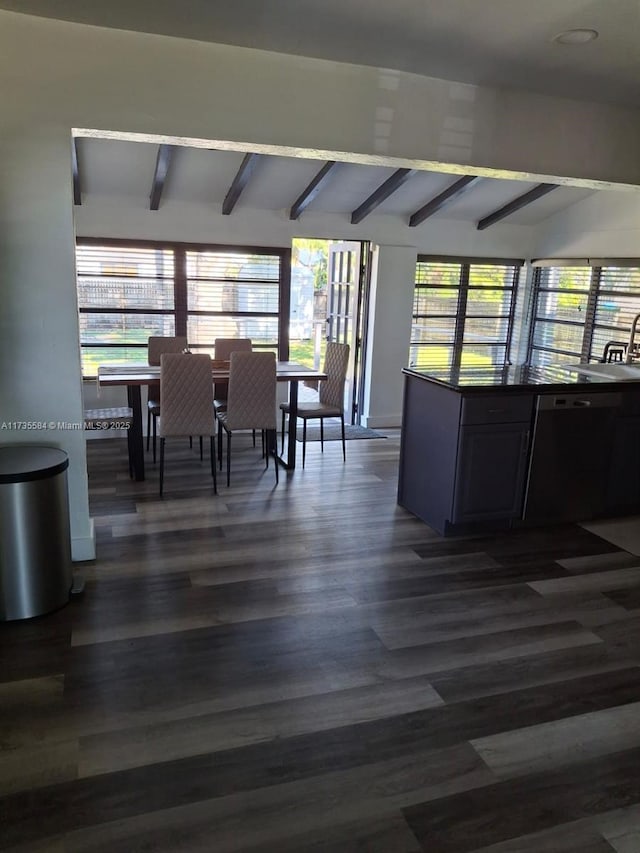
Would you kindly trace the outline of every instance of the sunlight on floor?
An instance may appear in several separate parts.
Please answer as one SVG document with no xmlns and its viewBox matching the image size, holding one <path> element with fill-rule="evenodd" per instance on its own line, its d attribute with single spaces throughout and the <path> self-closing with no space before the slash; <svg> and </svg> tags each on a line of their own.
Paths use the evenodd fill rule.
<svg viewBox="0 0 640 853">
<path fill-rule="evenodd" d="M 640 516 L 632 516 L 626 518 L 592 522 L 581 525 L 587 530 L 599 536 L 620 548 L 640 557 Z"/>
</svg>

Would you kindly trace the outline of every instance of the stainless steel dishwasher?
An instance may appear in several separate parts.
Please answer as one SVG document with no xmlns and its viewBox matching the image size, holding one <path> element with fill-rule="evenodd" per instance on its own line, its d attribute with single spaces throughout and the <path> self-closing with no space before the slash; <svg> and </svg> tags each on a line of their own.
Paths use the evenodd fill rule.
<svg viewBox="0 0 640 853">
<path fill-rule="evenodd" d="M 598 516 L 604 512 L 609 468 L 612 450 L 616 410 L 621 404 L 621 393 L 609 392 L 584 394 L 576 392 L 558 395 L 540 395 L 537 399 L 523 516 L 525 520 L 542 522 L 587 520 Z"/>
</svg>

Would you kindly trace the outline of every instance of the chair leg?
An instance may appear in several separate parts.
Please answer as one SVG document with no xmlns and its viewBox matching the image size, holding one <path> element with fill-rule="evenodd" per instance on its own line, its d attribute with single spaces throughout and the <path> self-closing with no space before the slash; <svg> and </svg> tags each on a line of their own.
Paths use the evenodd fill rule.
<svg viewBox="0 0 640 853">
<path fill-rule="evenodd" d="M 200 461 L 203 461 L 203 439 L 202 435 L 200 436 L 199 436 L 200 456 Z"/>
<path fill-rule="evenodd" d="M 163 495 L 163 489 L 164 467 L 165 438 L 161 436 L 160 441 L 160 464 L 159 485 L 159 489 L 160 497 L 164 496 Z M 154 450 L 155 448 L 155 441 L 154 443 Z"/>
<path fill-rule="evenodd" d="M 256 446 L 256 431 L 255 428 L 252 432 L 253 444 L 254 449 Z M 264 452 L 264 441 L 263 443 L 263 454 Z"/>
<path fill-rule="evenodd" d="M 344 414 L 341 414 L 341 428 L 342 440 L 343 458 L 343 462 L 346 462 L 346 448 L 345 433 Z"/>
<path fill-rule="evenodd" d="M 191 436 L 189 436 L 189 444 L 191 450 L 193 447 L 193 437 Z"/>
<path fill-rule="evenodd" d="M 270 452 L 273 452 L 276 481 L 276 486 L 279 482 L 279 466 L 277 456 L 277 429 L 267 431 L 267 447 L 272 450 L 267 449 L 267 459 Z"/>
<path fill-rule="evenodd" d="M 230 466 L 231 454 L 231 432 L 227 430 L 227 487 L 231 486 L 230 485 L 230 470 L 231 464 Z"/>
<path fill-rule="evenodd" d="M 156 464 L 156 452 L 157 430 L 157 418 L 154 414 L 152 418 L 153 422 L 152 428 L 153 436 L 152 434 L 153 448 L 153 463 Z"/>
<path fill-rule="evenodd" d="M 270 430 L 261 430 L 262 455 L 265 460 L 265 471 L 269 466 L 269 456 L 271 448 L 270 439 Z"/>
<path fill-rule="evenodd" d="M 221 421 L 218 421 L 218 450 L 217 448 L 218 456 L 219 470 L 222 471 L 223 442 L 223 429 Z"/>
<path fill-rule="evenodd" d="M 302 457 L 303 463 L 302 467 L 305 468 L 306 448 L 306 440 L 307 420 L 305 417 L 303 420 L 303 446 L 302 450 L 303 452 Z"/>
<path fill-rule="evenodd" d="M 146 443 L 146 447 L 147 453 L 150 448 L 151 426 L 151 411 L 148 407 L 147 412 L 147 430 Z"/>
<path fill-rule="evenodd" d="M 321 451 L 323 454 L 324 437 L 324 433 L 323 428 L 324 418 L 320 417 L 320 435 Z"/>
<path fill-rule="evenodd" d="M 282 451 L 280 452 L 284 453 L 284 448 L 285 426 L 285 412 L 286 411 L 282 410 L 281 427 L 281 439 Z"/>
<path fill-rule="evenodd" d="M 215 455 L 215 437 L 213 431 L 210 437 L 210 455 L 211 471 L 213 480 L 214 490 L 214 494 L 217 494 L 216 456 Z"/>
</svg>

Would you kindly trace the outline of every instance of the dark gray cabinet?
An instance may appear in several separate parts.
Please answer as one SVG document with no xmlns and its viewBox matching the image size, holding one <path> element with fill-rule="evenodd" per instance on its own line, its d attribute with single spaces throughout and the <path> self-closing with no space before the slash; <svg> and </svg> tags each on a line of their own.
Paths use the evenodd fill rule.
<svg viewBox="0 0 640 853">
<path fill-rule="evenodd" d="M 640 514 L 640 391 L 628 388 L 623 395 L 622 404 L 617 414 L 613 429 L 613 449 L 606 491 L 605 511 L 607 515 Z"/>
<path fill-rule="evenodd" d="M 528 455 L 530 425 L 528 421 L 524 423 L 496 423 L 464 426 L 460 428 L 452 519 L 453 524 L 496 519 L 508 519 L 521 517 Z"/>
<path fill-rule="evenodd" d="M 605 505 L 605 513 L 610 515 L 640 512 L 640 416 L 619 418 L 614 425 L 613 448 L 607 485 Z"/>
<path fill-rule="evenodd" d="M 446 535 L 464 531 L 465 525 L 486 522 L 502 522 L 506 527 L 513 519 L 521 517 L 534 395 L 521 393 L 505 394 L 457 391 L 417 378 L 406 376 L 398 496 L 398 502 L 438 531 Z"/>
<path fill-rule="evenodd" d="M 406 370 L 397 502 L 443 535 L 457 535 L 520 525 L 534 525 L 640 513 L 640 383 L 571 383 L 497 388 L 449 384 Z"/>
</svg>

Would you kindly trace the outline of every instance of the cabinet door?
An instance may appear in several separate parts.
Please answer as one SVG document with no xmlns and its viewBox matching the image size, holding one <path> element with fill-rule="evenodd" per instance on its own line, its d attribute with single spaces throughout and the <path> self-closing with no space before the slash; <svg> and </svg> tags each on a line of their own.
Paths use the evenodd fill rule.
<svg viewBox="0 0 640 853">
<path fill-rule="evenodd" d="M 530 423 L 518 423 L 471 425 L 461 427 L 459 440 L 452 523 L 521 517 L 529 442 Z"/>
<path fill-rule="evenodd" d="M 614 428 L 614 439 L 606 493 L 605 512 L 609 514 L 624 513 L 634 513 L 640 511 L 640 416 L 623 417 L 616 420 Z"/>
</svg>

